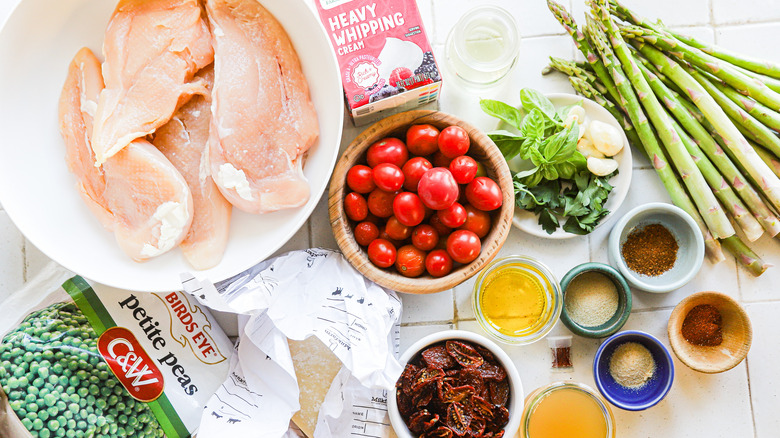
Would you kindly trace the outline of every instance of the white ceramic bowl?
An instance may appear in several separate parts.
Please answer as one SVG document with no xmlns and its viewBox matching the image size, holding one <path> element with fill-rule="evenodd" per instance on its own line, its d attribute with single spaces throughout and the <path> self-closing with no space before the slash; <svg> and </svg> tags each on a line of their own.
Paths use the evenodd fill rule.
<svg viewBox="0 0 780 438">
<path fill-rule="evenodd" d="M 597 120 L 611 125 L 618 129 L 623 139 L 624 145 L 623 150 L 613 157 L 618 163 L 618 174 L 608 181 L 614 187 L 605 204 L 605 208 L 611 212 L 601 220 L 596 229 L 609 222 L 626 197 L 631 180 L 632 172 L 632 155 L 630 146 L 621 125 L 608 111 L 593 101 L 576 95 L 563 93 L 554 93 L 545 95 L 553 104 L 556 109 L 582 102 L 588 121 Z M 516 207 L 513 221 L 513 225 L 527 233 L 543 238 L 562 239 L 577 237 L 578 235 L 566 232 L 560 227 L 550 235 L 538 224 L 538 216 L 528 211 Z M 512 168 L 514 160 L 511 161 L 510 168 Z"/>
<path fill-rule="evenodd" d="M 505 437 L 514 437 L 519 427 L 523 411 L 524 397 L 523 387 L 516 367 L 507 354 L 496 344 L 483 336 L 472 332 L 460 330 L 446 330 L 423 337 L 404 351 L 400 358 L 401 365 L 405 367 L 408 361 L 417 355 L 428 346 L 447 340 L 462 340 L 481 345 L 490 351 L 505 369 L 509 381 L 510 393 L 507 407 L 509 411 L 509 419 L 505 429 Z M 394 388 L 392 388 L 388 400 L 388 412 L 391 424 L 398 438 L 415 438 L 406 425 L 399 412 Z"/>
<path fill-rule="evenodd" d="M 688 283 L 698 272 L 702 264 L 705 250 L 703 236 L 698 226 L 690 216 L 681 209 L 673 205 L 664 203 L 650 203 L 636 207 L 624 215 L 615 225 L 610 233 L 608 243 L 608 255 L 610 264 L 619 270 L 631 286 L 648 292 L 665 293 L 678 289 Z M 668 229 L 676 239 L 679 247 L 675 264 L 671 269 L 657 276 L 653 277 L 639 274 L 628 268 L 621 254 L 621 248 L 628 235 L 636 226 L 659 223 Z"/>
<path fill-rule="evenodd" d="M 112 234 L 104 230 L 82 201 L 75 187 L 76 179 L 66 168 L 64 145 L 58 130 L 57 104 L 70 60 L 80 47 L 87 46 L 100 55 L 105 28 L 117 2 L 98 0 L 73 0 L 53 2 L 46 0 L 23 0 L 10 17 L 0 33 L 0 60 L 6 67 L 0 69 L 0 132 L 4 133 L 0 146 L 0 201 L 13 222 L 31 242 L 45 254 L 68 269 L 95 281 L 119 288 L 142 291 L 170 291 L 181 289 L 179 274 L 191 270 L 178 249 L 142 264 L 134 262 L 120 250 Z M 311 198 L 304 207 L 262 215 L 250 215 L 234 209 L 228 245 L 221 264 L 196 275 L 216 281 L 229 277 L 267 258 L 291 238 L 311 214 L 326 187 L 338 154 L 343 120 L 343 100 L 338 66 L 334 54 L 319 20 L 303 0 L 261 0 L 262 4 L 276 17 L 288 32 L 301 60 L 319 118 L 320 138 L 309 153 L 303 170 L 311 185 Z"/>
</svg>

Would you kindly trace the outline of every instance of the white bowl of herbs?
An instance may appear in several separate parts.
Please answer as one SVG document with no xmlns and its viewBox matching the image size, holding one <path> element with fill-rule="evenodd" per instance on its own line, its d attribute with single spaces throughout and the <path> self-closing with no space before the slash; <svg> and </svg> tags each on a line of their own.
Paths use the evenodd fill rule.
<svg viewBox="0 0 780 438">
<path fill-rule="evenodd" d="M 500 120 L 497 130 L 489 134 L 506 158 L 514 178 L 516 206 L 513 221 L 516 227 L 534 236 L 561 239 L 588 234 L 606 223 L 624 200 L 630 184 L 632 171 L 632 156 L 628 141 L 618 121 L 605 109 L 593 101 L 576 95 L 559 93 L 544 95 L 532 89 L 522 89 L 520 95 L 522 105 L 518 108 L 496 100 L 481 100 L 481 106 L 484 111 Z"/>
</svg>

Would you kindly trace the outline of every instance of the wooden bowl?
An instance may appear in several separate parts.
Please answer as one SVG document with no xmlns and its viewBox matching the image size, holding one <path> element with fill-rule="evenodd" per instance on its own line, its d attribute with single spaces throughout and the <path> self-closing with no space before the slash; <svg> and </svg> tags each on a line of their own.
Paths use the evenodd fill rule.
<svg viewBox="0 0 780 438">
<path fill-rule="evenodd" d="M 700 292 L 691 295 L 681 301 L 674 309 L 670 317 L 667 328 L 671 346 L 676 356 L 687 366 L 702 373 L 718 373 L 726 371 L 736 366 L 747 356 L 752 340 L 752 328 L 748 315 L 744 309 L 737 301 L 725 294 L 717 292 Z M 681 334 L 681 326 L 688 312 L 694 307 L 703 304 L 709 304 L 715 306 L 722 315 L 722 331 L 723 341 L 719 346 L 700 346 L 689 343 Z"/>
<path fill-rule="evenodd" d="M 511 227 L 514 208 L 514 190 L 510 170 L 498 147 L 480 130 L 454 116 L 442 112 L 427 110 L 415 110 L 394 115 L 377 122 L 359 135 L 348 147 L 336 165 L 329 188 L 329 213 L 331 226 L 340 249 L 349 262 L 368 279 L 384 287 L 395 291 L 414 294 L 425 294 L 438 292 L 452 288 L 473 276 L 492 260 L 505 241 Z M 488 176 L 497 182 L 503 193 L 503 205 L 492 213 L 492 228 L 482 240 L 481 254 L 473 262 L 456 268 L 445 277 L 435 278 L 426 274 L 416 278 L 404 277 L 392 268 L 382 269 L 370 263 L 365 250 L 360 247 L 355 240 L 352 227 L 344 212 L 343 201 L 349 189 L 345 189 L 346 172 L 354 165 L 365 162 L 365 153 L 369 146 L 380 139 L 390 136 L 405 140 L 405 133 L 408 127 L 415 124 L 430 124 L 441 130 L 447 126 L 454 125 L 460 126 L 468 132 L 471 143 L 468 154 L 485 166 Z"/>
</svg>

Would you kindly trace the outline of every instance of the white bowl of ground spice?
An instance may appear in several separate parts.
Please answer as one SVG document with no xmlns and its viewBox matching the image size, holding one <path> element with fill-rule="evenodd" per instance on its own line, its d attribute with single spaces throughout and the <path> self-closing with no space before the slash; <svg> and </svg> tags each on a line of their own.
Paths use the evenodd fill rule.
<svg viewBox="0 0 780 438">
<path fill-rule="evenodd" d="M 624 215 L 613 228 L 609 236 L 608 249 L 610 264 L 620 271 L 631 286 L 648 292 L 665 293 L 678 289 L 686 284 L 698 273 L 703 261 L 705 248 L 702 234 L 694 220 L 680 208 L 664 203 L 650 203 L 635 208 Z"/>
</svg>

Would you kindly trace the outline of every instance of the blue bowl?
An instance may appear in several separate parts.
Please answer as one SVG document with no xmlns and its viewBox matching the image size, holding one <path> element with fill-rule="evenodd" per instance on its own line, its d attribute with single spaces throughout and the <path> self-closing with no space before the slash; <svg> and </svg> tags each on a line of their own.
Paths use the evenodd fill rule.
<svg viewBox="0 0 780 438">
<path fill-rule="evenodd" d="M 674 365 L 670 354 L 666 347 L 655 337 L 645 332 L 629 330 L 617 333 L 605 340 L 598 349 L 594 358 L 593 369 L 594 377 L 597 388 L 608 401 L 617 407 L 625 410 L 634 411 L 644 410 L 653 406 L 662 400 L 671 389 L 674 378 Z M 609 365 L 610 359 L 616 348 L 627 342 L 637 342 L 646 347 L 651 353 L 656 365 L 656 369 L 653 376 L 645 385 L 637 389 L 630 389 L 622 386 L 616 382 L 609 372 Z"/>
</svg>

